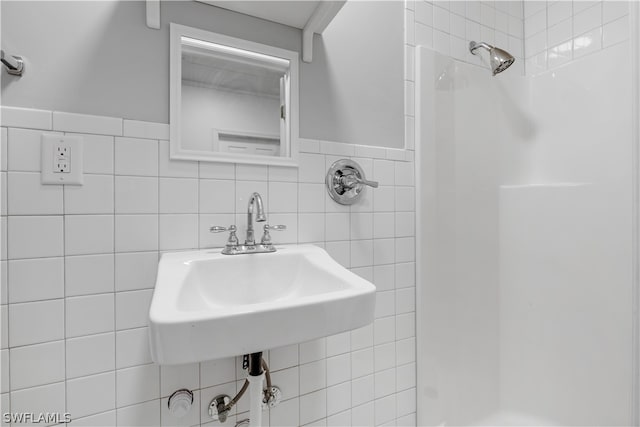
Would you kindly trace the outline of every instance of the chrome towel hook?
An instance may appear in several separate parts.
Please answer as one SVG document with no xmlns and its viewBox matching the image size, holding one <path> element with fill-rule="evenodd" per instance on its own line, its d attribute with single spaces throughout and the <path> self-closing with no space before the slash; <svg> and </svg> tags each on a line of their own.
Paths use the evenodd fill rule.
<svg viewBox="0 0 640 427">
<path fill-rule="evenodd" d="M 12 75 L 21 76 L 24 71 L 24 62 L 23 58 L 19 56 L 9 55 L 5 55 L 5 52 L 2 50 L 0 50 L 0 60 L 5 67 L 8 73 Z"/>
</svg>

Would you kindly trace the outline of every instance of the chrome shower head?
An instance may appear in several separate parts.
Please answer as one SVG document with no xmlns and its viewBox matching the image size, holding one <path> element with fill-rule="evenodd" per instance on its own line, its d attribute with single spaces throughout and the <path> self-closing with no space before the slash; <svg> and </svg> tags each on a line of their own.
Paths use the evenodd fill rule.
<svg viewBox="0 0 640 427">
<path fill-rule="evenodd" d="M 469 49 L 472 54 L 475 54 L 475 50 L 481 47 L 489 51 L 490 57 L 490 64 L 494 76 L 508 68 L 516 60 L 513 56 L 506 51 L 483 42 L 476 43 L 475 41 L 471 41 L 469 45 Z"/>
</svg>

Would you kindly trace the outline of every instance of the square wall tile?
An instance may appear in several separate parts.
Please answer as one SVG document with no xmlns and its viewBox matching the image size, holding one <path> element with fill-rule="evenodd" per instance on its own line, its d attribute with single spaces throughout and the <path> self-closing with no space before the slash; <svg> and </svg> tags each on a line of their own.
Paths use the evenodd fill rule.
<svg viewBox="0 0 640 427">
<path fill-rule="evenodd" d="M 270 409 L 269 414 L 269 421 L 271 426 L 290 427 L 297 427 L 301 425 L 299 421 L 299 399 L 296 398 L 281 402 L 278 406 Z"/>
<path fill-rule="evenodd" d="M 65 291 L 67 297 L 73 296 L 97 294 L 111 292 L 114 290 L 114 254 L 104 254 L 101 255 L 66 256 L 65 260 Z"/>
<path fill-rule="evenodd" d="M 114 173 L 114 136 L 81 134 L 71 134 L 82 137 L 84 142 L 83 147 L 83 169 L 85 174 L 102 174 L 108 175 Z M 85 186 L 87 176 L 85 175 Z"/>
<path fill-rule="evenodd" d="M 42 185 L 40 174 L 36 173 L 20 172 L 9 172 L 7 177 L 8 179 L 8 211 L 9 215 L 55 215 L 63 213 L 63 189 L 61 185 Z"/>
<path fill-rule="evenodd" d="M 300 394 L 304 394 L 325 388 L 326 386 L 327 373 L 326 368 L 326 360 L 323 359 L 300 366 Z"/>
<path fill-rule="evenodd" d="M 74 337 L 114 331 L 114 293 L 107 293 L 107 294 L 73 297 L 66 299 L 66 337 Z"/>
<path fill-rule="evenodd" d="M 297 212 L 298 202 L 297 198 L 298 196 L 298 192 L 297 183 L 283 182 L 270 182 L 268 187 L 269 197 L 268 212 L 275 213 L 292 213 Z"/>
<path fill-rule="evenodd" d="M 116 390 L 115 375 L 114 371 L 67 381 L 67 411 L 75 417 L 79 417 L 104 412 L 115 408 L 115 394 Z"/>
<path fill-rule="evenodd" d="M 395 286 L 395 264 L 388 264 L 386 265 L 380 265 L 374 266 L 373 273 L 373 278 L 372 280 L 376 287 L 376 290 L 379 292 L 387 290 L 393 290 Z"/>
<path fill-rule="evenodd" d="M 115 369 L 115 334 L 112 332 L 100 334 L 91 335 L 75 338 L 68 338 L 66 341 L 66 374 L 67 378 L 73 378 L 105 372 Z"/>
<path fill-rule="evenodd" d="M 65 348 L 64 341 L 56 341 L 48 343 L 26 346 L 14 348 L 10 350 L 10 356 L 11 360 L 10 369 L 11 390 L 15 390 L 42 385 L 65 380 Z"/>
<path fill-rule="evenodd" d="M 353 379 L 352 384 L 352 398 L 351 396 L 352 405 L 355 407 L 371 401 L 374 399 L 374 375 L 368 375 L 357 379 Z"/>
<path fill-rule="evenodd" d="M 300 405 L 300 421 L 301 425 L 307 424 L 311 422 L 316 421 L 326 416 L 326 407 L 327 403 L 326 390 L 323 389 L 309 394 L 303 395 L 299 397 Z"/>
<path fill-rule="evenodd" d="M 120 175 L 158 176 L 158 166 L 159 162 L 158 151 L 158 141 L 154 140 L 131 138 L 115 138 L 115 174 Z"/>
<path fill-rule="evenodd" d="M 159 217 L 159 250 L 198 249 L 198 214 L 162 214 Z"/>
<path fill-rule="evenodd" d="M 143 289 L 151 289 L 155 287 L 159 257 L 157 252 L 135 252 L 133 253 L 119 253 L 115 255 L 115 287 L 116 291 L 134 290 Z"/>
<path fill-rule="evenodd" d="M 160 366 L 153 364 L 136 367 L 118 370 L 116 373 L 117 376 L 116 381 L 117 386 L 116 397 L 117 407 L 122 407 L 154 399 L 160 398 L 160 374 Z"/>
<path fill-rule="evenodd" d="M 345 353 L 337 356 L 330 357 L 326 359 L 326 377 L 327 386 L 331 386 L 337 384 L 350 380 L 351 376 L 351 357 L 349 353 Z"/>
<path fill-rule="evenodd" d="M 9 307 L 8 327 L 9 325 L 9 342 L 12 347 L 35 344 L 64 339 L 65 335 L 64 328 L 65 323 L 64 316 L 64 301 L 60 299 L 40 302 L 35 302 L 16 304 L 11 304 Z"/>
<path fill-rule="evenodd" d="M 375 212 L 393 212 L 395 209 L 395 187 L 389 186 L 382 186 L 377 188 L 373 195 L 373 207 Z"/>
<path fill-rule="evenodd" d="M 160 178 L 159 183 L 159 212 L 169 214 L 198 213 L 198 180 L 194 179 L 176 178 Z"/>
<path fill-rule="evenodd" d="M 203 179 L 199 181 L 199 213 L 235 213 L 235 196 L 236 198 L 235 187 L 236 183 L 232 180 L 215 180 Z"/>
<path fill-rule="evenodd" d="M 326 190 L 324 184 L 304 183 L 300 183 L 298 186 L 298 212 L 311 213 L 320 213 L 325 211 L 325 205 L 324 203 Z"/>
<path fill-rule="evenodd" d="M 274 371 L 292 367 L 298 365 L 299 356 L 298 353 L 298 344 L 287 346 L 269 350 L 269 365 L 271 370 Z"/>
<path fill-rule="evenodd" d="M 299 153 L 299 182 L 310 183 L 323 183 L 324 181 L 326 172 L 325 167 L 325 155 L 317 154 Z"/>
<path fill-rule="evenodd" d="M 369 212 L 352 212 L 350 219 L 350 240 L 364 240 L 373 238 L 373 214 Z"/>
<path fill-rule="evenodd" d="M 36 414 L 45 413 L 54 413 L 65 414 L 65 399 L 66 395 L 64 382 L 60 382 L 52 384 L 21 390 L 11 392 L 11 409 L 13 413 L 32 413 Z"/>
<path fill-rule="evenodd" d="M 116 332 L 116 368 L 118 369 L 140 365 L 152 363 L 149 345 L 149 331 L 147 327 L 131 329 Z"/>
<path fill-rule="evenodd" d="M 160 426 L 161 421 L 160 419 L 161 409 L 160 407 L 161 401 L 157 399 L 150 401 L 125 407 L 119 407 L 117 410 L 117 426 Z M 118 396 L 120 394 L 116 392 Z"/>
<path fill-rule="evenodd" d="M 324 227 L 325 215 L 320 213 L 302 213 L 298 215 L 298 240 L 300 243 L 309 242 L 309 243 L 323 241 L 325 240 L 325 229 Z"/>
<path fill-rule="evenodd" d="M 400 391 L 415 387 L 416 383 L 416 367 L 415 363 L 411 363 L 405 365 L 399 366 L 396 370 L 396 390 Z"/>
<path fill-rule="evenodd" d="M 359 406 L 354 406 L 352 409 L 352 425 L 359 426 L 371 426 L 375 425 L 374 414 L 374 402 L 369 402 Z"/>
<path fill-rule="evenodd" d="M 351 382 L 345 382 L 340 384 L 333 386 L 327 388 L 327 414 L 330 415 L 336 414 L 351 408 Z"/>
<path fill-rule="evenodd" d="M 340 241 L 349 240 L 350 236 L 350 216 L 348 212 L 343 213 L 329 213 L 325 214 L 325 222 L 324 226 L 325 230 L 325 239 L 328 241 Z"/>
<path fill-rule="evenodd" d="M 114 180 L 112 175 L 94 175 L 86 174 L 84 177 L 84 183 L 82 186 L 64 185 L 64 208 L 65 214 L 114 214 Z"/>
<path fill-rule="evenodd" d="M 377 212 L 373 214 L 373 237 L 377 239 L 380 238 L 390 238 L 395 237 L 395 214 L 392 212 Z"/>
<path fill-rule="evenodd" d="M 115 248 L 116 252 L 151 251 L 158 251 L 158 215 L 115 215 Z"/>
<path fill-rule="evenodd" d="M 154 214 L 158 212 L 159 189 L 159 182 L 157 178 L 127 176 L 115 176 L 115 214 Z"/>
<path fill-rule="evenodd" d="M 116 329 L 119 330 L 134 328 L 147 326 L 148 320 L 148 313 L 151 301 L 153 290 L 141 290 L 139 291 L 120 292 L 116 293 Z"/>
<path fill-rule="evenodd" d="M 64 298 L 64 279 L 65 275 L 63 258 L 39 258 L 37 259 L 30 259 L 9 261 L 9 303 L 15 303 L 26 302 L 59 298 Z"/>
<path fill-rule="evenodd" d="M 362 350 L 354 351 L 351 354 L 351 368 L 352 378 L 358 378 L 363 376 L 372 374 L 374 371 L 374 353 L 372 348 L 367 348 Z"/>
<path fill-rule="evenodd" d="M 373 346 L 373 323 L 351 331 L 351 350 L 360 350 L 369 347 Z"/>
<path fill-rule="evenodd" d="M 104 253 L 114 252 L 114 217 L 111 215 L 67 215 L 65 218 L 65 255 L 78 255 Z M 91 235 L 91 239 L 86 237 Z"/>
</svg>

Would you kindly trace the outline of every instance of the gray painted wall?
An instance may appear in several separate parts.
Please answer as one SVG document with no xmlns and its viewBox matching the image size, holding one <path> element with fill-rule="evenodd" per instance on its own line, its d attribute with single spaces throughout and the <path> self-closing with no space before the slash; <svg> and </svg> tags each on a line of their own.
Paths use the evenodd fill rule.
<svg viewBox="0 0 640 427">
<path fill-rule="evenodd" d="M 133 1 L 1 1 L 2 49 L 27 58 L 27 70 L 20 80 L 2 73 L 2 105 L 111 116 L 165 123 L 169 123 L 169 23 L 174 22 L 300 52 L 301 30 L 191 1 L 161 2 L 162 29 L 153 31 L 145 26 L 145 2 Z M 351 2 L 346 4 L 322 37 L 316 35 L 313 64 L 302 64 L 300 79 L 300 135 L 306 138 L 325 139 L 359 144 L 401 147 L 403 142 L 403 2 Z"/>
<path fill-rule="evenodd" d="M 398 148 L 404 148 L 404 56 L 403 1 L 348 1 L 321 36 L 316 35 L 314 42 L 313 62 L 301 66 L 301 115 L 300 122 L 301 136 L 307 134 L 319 139 Z"/>
</svg>

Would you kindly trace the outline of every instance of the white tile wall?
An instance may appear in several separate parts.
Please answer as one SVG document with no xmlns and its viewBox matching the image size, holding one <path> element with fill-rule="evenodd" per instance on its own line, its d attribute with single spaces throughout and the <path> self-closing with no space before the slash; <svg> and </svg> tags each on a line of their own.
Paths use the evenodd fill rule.
<svg viewBox="0 0 640 427">
<path fill-rule="evenodd" d="M 467 1 L 433 1 L 417 0 L 413 2 L 407 2 L 405 30 L 410 33 L 405 40 L 408 46 L 423 45 L 461 61 L 481 66 L 486 68 L 488 61 L 485 54 L 473 55 L 468 50 L 469 41 L 483 41 L 492 45 L 496 45 L 510 52 L 516 59 L 513 69 L 524 75 L 524 31 L 522 1 L 497 1 L 493 2 Z M 414 81 L 412 57 L 408 55 L 405 67 L 408 91 L 413 92 L 410 83 Z M 410 105 L 407 113 L 410 119 L 413 115 Z M 411 98 L 406 99 L 412 104 Z M 412 136 L 408 141 L 414 141 Z"/>
<path fill-rule="evenodd" d="M 77 425 L 176 425 L 165 408 L 167 396 L 180 386 L 196 390 L 197 402 L 186 426 L 208 422 L 207 407 L 212 397 L 222 391 L 234 394 L 243 377 L 234 358 L 164 369 L 152 363 L 148 346 L 147 313 L 152 294 L 160 251 L 221 247 L 227 236 L 208 233 L 208 226 L 237 224 L 243 236 L 247 198 L 253 190 L 263 194 L 270 223 L 287 224 L 287 232 L 272 234 L 276 242 L 311 242 L 322 246 L 347 268 L 380 285 L 376 324 L 330 337 L 267 351 L 275 384 L 283 387 L 284 402 L 265 415 L 272 425 L 367 425 L 396 419 L 396 392 L 404 393 L 403 398 L 413 399 L 415 358 L 396 353 L 414 349 L 413 294 L 415 287 L 413 256 L 414 188 L 412 152 L 360 146 L 349 147 L 325 141 L 304 141 L 299 169 L 175 161 L 168 160 L 166 125 L 109 118 L 4 108 L 2 139 L 8 155 L 7 203 L 1 217 L 3 274 L 1 313 L 3 399 L 14 411 L 70 411 Z M 40 137 L 51 130 L 81 134 L 85 142 L 85 186 L 40 186 L 38 181 Z M 369 178 L 380 180 L 381 188 L 368 190 L 361 202 L 350 207 L 336 205 L 327 195 L 323 183 L 328 164 L 347 155 L 357 155 Z M 248 410 L 246 398 L 237 406 L 240 412 Z M 226 424 L 234 425 L 235 413 Z M 398 408 L 414 408 L 412 402 Z M 373 393 L 376 377 L 379 392 Z"/>
<path fill-rule="evenodd" d="M 554 2 L 536 1 L 525 1 L 524 15 L 526 71 L 527 75 L 532 75 L 555 68 L 586 55 L 625 41 L 629 39 L 629 2 L 616 0 L 582 1 L 563 0 Z"/>
</svg>

